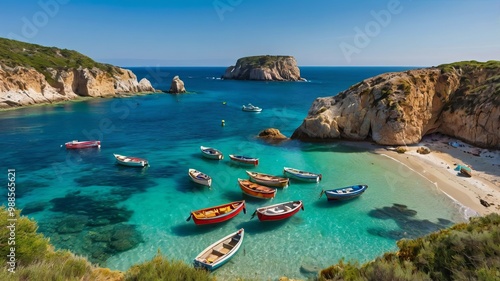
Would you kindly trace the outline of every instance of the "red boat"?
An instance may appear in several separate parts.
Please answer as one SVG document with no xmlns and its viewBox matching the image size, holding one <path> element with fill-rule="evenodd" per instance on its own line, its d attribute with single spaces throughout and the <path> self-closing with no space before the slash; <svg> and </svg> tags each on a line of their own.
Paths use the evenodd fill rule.
<svg viewBox="0 0 500 281">
<path fill-rule="evenodd" d="M 78 149 L 89 148 L 93 148 L 95 147 L 100 148 L 101 144 L 101 142 L 92 140 L 93 141 L 83 141 L 73 140 L 73 141 L 65 143 L 66 150 L 67 149 Z"/>
<path fill-rule="evenodd" d="M 212 224 L 223 222 L 228 220 L 234 217 L 239 214 L 242 210 L 246 213 L 245 205 L 245 201 L 243 200 L 241 201 L 237 201 L 225 204 L 207 208 L 191 212 L 190 217 L 186 220 L 189 221 L 192 217 L 196 225 Z"/>
<path fill-rule="evenodd" d="M 300 209 L 304 210 L 302 200 L 296 201 L 291 201 L 272 205 L 264 207 L 258 208 L 252 216 L 252 219 L 256 212 L 260 221 L 273 221 L 285 219 L 290 217 L 297 213 Z"/>
</svg>

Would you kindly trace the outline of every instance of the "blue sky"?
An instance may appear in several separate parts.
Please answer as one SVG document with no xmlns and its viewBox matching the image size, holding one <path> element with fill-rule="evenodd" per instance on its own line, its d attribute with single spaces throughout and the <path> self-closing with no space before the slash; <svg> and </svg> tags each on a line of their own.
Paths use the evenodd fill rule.
<svg viewBox="0 0 500 281">
<path fill-rule="evenodd" d="M 125 66 L 227 66 L 233 64 L 239 57 L 264 54 L 279 55 L 293 55 L 301 66 L 312 65 L 341 66 L 380 65 L 429 66 L 463 60 L 500 60 L 500 0 L 363 0 L 354 1 L 238 0 L 72 0 L 2 0 L 0 15 L 0 36 L 32 43 L 76 50 L 99 61 Z"/>
</svg>

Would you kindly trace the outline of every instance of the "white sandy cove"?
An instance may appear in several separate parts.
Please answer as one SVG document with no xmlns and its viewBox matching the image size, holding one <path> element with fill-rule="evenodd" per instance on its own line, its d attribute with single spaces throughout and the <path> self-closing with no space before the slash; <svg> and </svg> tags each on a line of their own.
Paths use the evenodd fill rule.
<svg viewBox="0 0 500 281">
<path fill-rule="evenodd" d="M 477 148 L 452 138 L 438 134 L 425 136 L 419 144 L 405 147 L 408 151 L 403 154 L 398 153 L 390 149 L 376 145 L 363 143 L 353 143 L 357 146 L 360 145 L 377 153 L 391 158 L 405 165 L 435 184 L 437 188 L 462 205 L 473 210 L 478 213 L 466 213 L 467 216 L 484 215 L 495 212 L 500 214 L 500 151 Z M 471 178 L 461 176 L 455 169 L 456 165 L 464 164 L 469 166 L 473 169 Z M 424 155 L 417 153 L 417 149 L 422 146 L 430 147 L 431 153 Z M 480 198 L 492 205 L 486 207 L 481 204 Z"/>
</svg>

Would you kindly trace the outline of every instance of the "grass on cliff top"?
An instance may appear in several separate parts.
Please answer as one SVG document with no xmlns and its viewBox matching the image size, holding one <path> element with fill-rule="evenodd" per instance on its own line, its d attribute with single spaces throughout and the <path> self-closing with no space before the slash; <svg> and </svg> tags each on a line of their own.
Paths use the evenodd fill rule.
<svg viewBox="0 0 500 281">
<path fill-rule="evenodd" d="M 247 65 L 251 67 L 269 67 L 273 66 L 275 62 L 289 58 L 291 58 L 291 56 L 276 56 L 266 55 L 263 55 L 259 56 L 253 56 L 245 57 L 238 59 L 237 64 L 242 65 Z"/>
<path fill-rule="evenodd" d="M 46 68 L 51 68 L 59 70 L 64 69 L 81 67 L 90 69 L 95 67 L 107 73 L 112 74 L 117 71 L 117 68 L 111 65 L 96 62 L 90 58 L 76 51 L 65 49 L 61 49 L 54 47 L 48 47 L 4 38 L 0 38 L 0 63 L 10 67 L 22 66 L 25 67 L 32 67 L 47 77 L 51 77 Z"/>
<path fill-rule="evenodd" d="M 469 223 L 456 224 L 450 228 L 435 232 L 424 237 L 415 239 L 402 239 L 397 242 L 399 251 L 395 253 L 387 253 L 373 261 L 360 266 L 357 262 L 346 262 L 342 260 L 337 264 L 321 271 L 319 280 L 427 280 L 431 281 L 450 280 L 500 280 L 500 214 L 493 213 L 484 217 L 472 218 Z"/>
<path fill-rule="evenodd" d="M 64 281 L 99 280 L 115 281 L 144 280 L 168 280 L 179 281 L 191 280 L 212 281 L 216 279 L 206 271 L 200 270 L 180 261 L 170 261 L 159 254 L 150 261 L 132 267 L 126 272 L 115 271 L 93 265 L 84 257 L 79 257 L 66 250 L 55 250 L 47 238 L 37 232 L 38 227 L 36 222 L 20 215 L 20 211 L 0 206 L 0 235 L 2 239 L 0 243 L 0 260 L 3 268 L 0 272 L 0 280 L 59 280 Z M 14 225 L 7 219 L 15 219 Z"/>
<path fill-rule="evenodd" d="M 440 68 L 443 73 L 448 73 L 455 69 L 479 68 L 494 69 L 500 71 L 500 61 L 492 60 L 485 62 L 480 62 L 472 60 L 470 61 L 466 61 L 456 62 L 448 64 L 443 64 L 438 66 L 438 68 Z"/>
</svg>

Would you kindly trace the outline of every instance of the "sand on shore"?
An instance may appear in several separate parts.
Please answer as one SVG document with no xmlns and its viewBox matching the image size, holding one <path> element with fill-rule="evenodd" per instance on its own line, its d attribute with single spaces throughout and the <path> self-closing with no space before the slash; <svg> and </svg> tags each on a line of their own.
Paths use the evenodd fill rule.
<svg viewBox="0 0 500 281">
<path fill-rule="evenodd" d="M 365 142 L 344 143 L 350 145 L 366 148 L 373 152 L 390 158 L 406 166 L 435 184 L 437 188 L 457 202 L 473 211 L 465 214 L 467 217 L 479 215 L 483 216 L 490 213 L 500 213 L 500 151 L 496 150 L 478 148 L 449 137 L 439 134 L 434 134 L 424 137 L 419 144 L 403 146 L 407 151 L 403 153 L 396 152 L 394 147 L 387 147 Z M 465 165 L 472 167 L 472 177 L 465 177 L 455 170 L 456 165 Z M 416 150 L 423 146 L 429 148 L 431 152 L 427 154 L 420 154 Z"/>
</svg>

